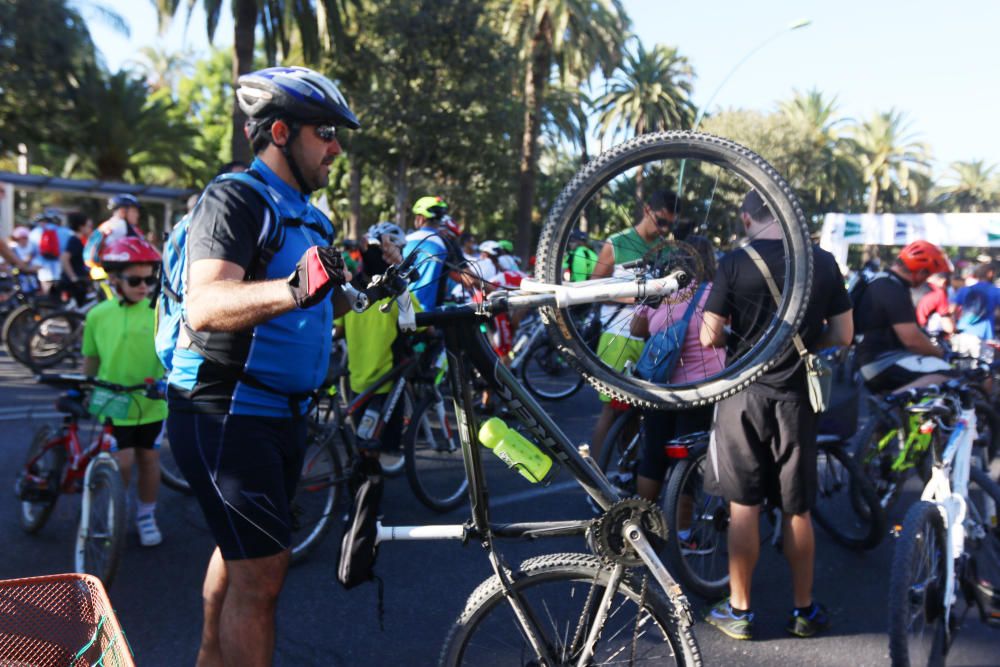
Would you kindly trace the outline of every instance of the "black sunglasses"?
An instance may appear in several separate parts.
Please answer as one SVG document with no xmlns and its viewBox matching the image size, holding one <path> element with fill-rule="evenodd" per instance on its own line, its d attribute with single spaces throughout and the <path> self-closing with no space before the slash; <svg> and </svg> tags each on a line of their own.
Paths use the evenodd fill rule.
<svg viewBox="0 0 1000 667">
<path fill-rule="evenodd" d="M 321 140 L 326 143 L 330 143 L 336 139 L 336 127 L 333 125 L 317 125 L 315 128 L 315 135 Z"/>
<path fill-rule="evenodd" d="M 122 276 L 121 279 L 126 282 L 127 285 L 134 288 L 143 283 L 150 287 L 154 286 L 158 283 L 159 279 L 156 275 L 144 277 L 136 276 L 127 276 L 129 277 Z"/>
</svg>

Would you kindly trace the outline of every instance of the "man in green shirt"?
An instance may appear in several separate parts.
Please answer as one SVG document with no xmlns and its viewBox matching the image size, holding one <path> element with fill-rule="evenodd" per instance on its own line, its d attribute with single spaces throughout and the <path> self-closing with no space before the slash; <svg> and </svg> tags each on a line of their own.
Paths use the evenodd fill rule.
<svg viewBox="0 0 1000 667">
<path fill-rule="evenodd" d="M 614 234 L 608 238 L 602 248 L 590 277 L 594 279 L 610 277 L 621 271 L 620 265 L 641 259 L 649 252 L 655 250 L 664 237 L 669 234 L 677 217 L 678 201 L 676 194 L 668 190 L 656 190 L 649 195 L 643 208 L 643 217 L 635 226 Z M 598 346 L 597 354 L 605 364 L 619 372 L 630 362 L 634 364 L 641 354 L 645 341 L 631 336 L 630 327 L 634 305 L 619 303 L 608 303 L 601 306 L 601 317 L 603 329 Z M 602 409 L 591 440 L 591 453 L 598 460 L 607 432 L 614 420 L 616 411 L 609 396 L 601 394 Z"/>
<path fill-rule="evenodd" d="M 142 384 L 148 379 L 160 380 L 165 373 L 154 348 L 155 314 L 147 297 L 157 282 L 156 269 L 160 262 L 160 254 L 142 237 L 124 237 L 104 247 L 101 256 L 102 265 L 119 297 L 102 303 L 90 310 L 86 317 L 82 349 L 84 374 L 109 382 L 128 386 Z M 89 408 L 100 419 L 111 418 L 118 450 L 115 454 L 124 482 L 128 485 L 133 466 L 138 465 L 138 500 L 136 518 L 140 541 L 143 546 L 156 546 L 163 541 L 155 519 L 155 510 L 160 476 L 158 447 L 167 409 L 165 401 L 149 399 L 138 393 L 124 395 L 95 389 Z"/>
</svg>

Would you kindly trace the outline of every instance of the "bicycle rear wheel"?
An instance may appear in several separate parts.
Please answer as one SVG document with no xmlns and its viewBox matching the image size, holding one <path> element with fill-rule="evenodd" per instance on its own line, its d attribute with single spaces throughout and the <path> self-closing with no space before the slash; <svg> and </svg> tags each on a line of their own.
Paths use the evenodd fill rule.
<svg viewBox="0 0 1000 667">
<path fill-rule="evenodd" d="M 886 518 L 874 489 L 861 472 L 855 461 L 844 449 L 841 440 L 833 443 L 823 443 L 818 446 L 817 457 L 817 499 L 812 513 L 816 520 L 839 544 L 854 550 L 871 549 L 880 543 L 885 533 Z M 863 511 L 854 510 L 860 500 Z"/>
<path fill-rule="evenodd" d="M 906 667 L 916 665 L 942 664 L 947 640 L 944 616 L 945 600 L 946 561 L 948 550 L 942 516 L 937 506 L 931 502 L 919 501 L 906 514 L 901 536 L 895 547 L 889 591 L 889 645 L 892 667 Z"/>
<path fill-rule="evenodd" d="M 86 516 L 82 516 L 77 536 L 75 554 L 76 572 L 90 574 L 99 577 L 106 587 L 110 585 L 117 570 L 124 547 L 125 533 L 125 490 L 122 478 L 114 462 L 98 458 L 91 462 L 91 469 L 88 473 L 89 483 L 83 492 L 89 496 L 89 502 L 85 499 Z"/>
<path fill-rule="evenodd" d="M 37 323 L 29 336 L 27 350 L 30 360 L 29 365 L 33 370 L 51 368 L 70 356 L 79 356 L 82 340 L 85 315 L 74 311 L 58 311 L 44 317 Z"/>
<path fill-rule="evenodd" d="M 592 555 L 571 553 L 546 555 L 527 560 L 512 575 L 513 587 L 548 649 L 561 665 L 576 665 L 596 610 L 611 580 L 611 569 Z M 698 647 L 690 627 L 680 621 L 680 614 L 650 581 L 640 580 L 636 574 L 627 572 L 610 599 L 607 621 L 597 639 L 594 655 L 587 665 L 698 665 L 701 661 Z M 445 641 L 440 660 L 441 666 L 466 665 L 480 667 L 542 664 L 527 641 L 507 599 L 499 578 L 495 575 L 485 581 L 474 591 Z"/>
<path fill-rule="evenodd" d="M 783 297 L 775 309 L 762 317 L 764 325 L 751 341 L 731 334 L 723 368 L 702 379 L 675 384 L 657 385 L 622 373 L 628 361 L 634 362 L 641 347 L 630 336 L 630 322 L 635 310 L 630 306 L 610 305 L 602 340 L 596 351 L 568 309 L 547 308 L 540 310 L 556 348 L 602 392 L 636 405 L 653 407 L 702 405 L 744 389 L 779 359 L 802 320 L 812 280 L 812 255 L 806 221 L 794 193 L 778 173 L 759 156 L 731 141 L 688 131 L 644 134 L 604 153 L 587 164 L 562 191 L 542 229 L 538 247 L 536 277 L 549 283 L 564 283 L 563 264 L 571 234 L 585 222 L 587 229 L 602 229 L 602 236 L 623 232 L 618 245 L 629 245 L 628 258 L 616 259 L 616 266 L 601 269 L 631 282 L 637 273 L 654 278 L 679 269 L 692 276 L 694 286 L 666 299 L 668 303 L 690 297 L 697 284 L 713 280 L 714 250 L 731 250 L 744 231 L 737 210 L 747 191 L 757 190 L 776 219 L 769 233 L 783 244 L 784 269 L 774 275 Z M 709 250 L 692 254 L 682 244 L 668 238 L 636 241 L 638 235 L 630 230 L 645 211 L 642 193 L 668 187 L 679 193 L 677 220 L 690 223 Z M 713 370 L 720 362 L 721 351 L 705 348 L 701 360 Z M 722 244 L 708 239 L 726 239 Z"/>
<path fill-rule="evenodd" d="M 342 463 L 334 445 L 336 427 L 332 425 L 318 425 L 311 422 L 301 474 L 291 503 L 292 531 L 291 562 L 297 564 L 306 558 L 321 542 L 332 526 L 334 514 L 342 500 L 345 478 Z"/>
<path fill-rule="evenodd" d="M 29 534 L 37 533 L 44 526 L 52 512 L 59 495 L 61 476 L 66 460 L 66 454 L 62 444 L 45 450 L 45 446 L 55 438 L 55 430 L 46 425 L 39 428 L 33 438 L 26 456 L 26 468 L 19 471 L 15 489 L 20 499 L 20 514 L 22 528 Z M 38 477 L 44 478 L 46 482 L 44 490 L 36 488 L 25 479 L 25 470 Z"/>
<path fill-rule="evenodd" d="M 456 508 L 464 501 L 468 483 L 453 404 L 433 391 L 418 402 L 404 436 L 405 463 L 407 476 L 414 494 L 426 506 L 438 512 L 446 512 Z"/>
</svg>

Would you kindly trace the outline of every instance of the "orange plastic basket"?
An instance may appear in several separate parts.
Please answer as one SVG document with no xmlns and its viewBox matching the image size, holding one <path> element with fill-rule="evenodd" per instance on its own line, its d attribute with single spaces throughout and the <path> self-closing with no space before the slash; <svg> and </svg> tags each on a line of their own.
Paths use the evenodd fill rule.
<svg viewBox="0 0 1000 667">
<path fill-rule="evenodd" d="M 81 574 L 62 574 L 0 581 L 0 665 L 7 667 L 67 667 L 134 667 L 132 653 L 103 586 L 98 578 Z"/>
</svg>

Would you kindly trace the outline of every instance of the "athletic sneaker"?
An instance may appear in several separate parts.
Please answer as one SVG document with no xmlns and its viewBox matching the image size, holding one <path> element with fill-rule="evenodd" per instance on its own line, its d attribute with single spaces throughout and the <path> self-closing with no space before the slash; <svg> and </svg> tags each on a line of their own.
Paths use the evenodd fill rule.
<svg viewBox="0 0 1000 667">
<path fill-rule="evenodd" d="M 789 633 L 798 637 L 806 638 L 814 635 L 830 626 L 830 619 L 827 609 L 821 604 L 813 602 L 808 613 L 803 613 L 794 608 L 790 615 L 789 622 L 786 629 Z"/>
<path fill-rule="evenodd" d="M 731 638 L 739 640 L 752 640 L 754 614 L 750 611 L 735 613 L 728 598 L 713 606 L 705 619 L 707 623 L 715 627 Z"/>
<path fill-rule="evenodd" d="M 162 535 L 158 528 L 154 514 L 149 514 L 137 518 L 137 527 L 141 545 L 145 547 L 150 547 L 159 545 L 162 541 Z"/>
</svg>

